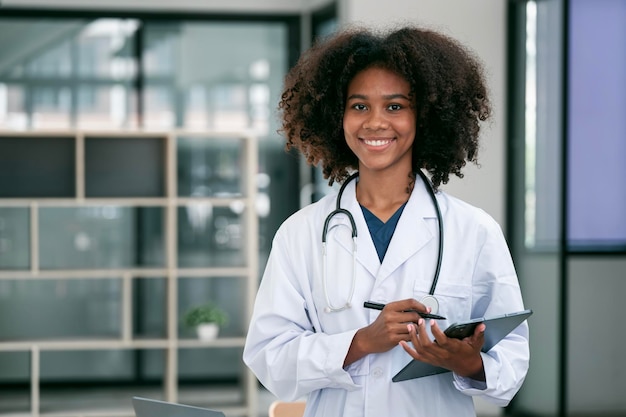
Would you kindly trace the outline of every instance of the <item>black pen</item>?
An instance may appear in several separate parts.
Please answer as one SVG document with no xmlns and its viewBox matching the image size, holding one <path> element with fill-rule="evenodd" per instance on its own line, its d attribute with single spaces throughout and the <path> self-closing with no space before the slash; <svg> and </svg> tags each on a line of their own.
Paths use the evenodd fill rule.
<svg viewBox="0 0 626 417">
<path fill-rule="evenodd" d="M 430 319 L 445 320 L 446 318 L 445 317 L 434 314 L 426 313 L 419 312 L 415 310 L 406 310 L 408 311 L 415 312 L 423 318 Z M 378 310 L 382 310 L 385 306 L 385 304 L 378 303 L 369 301 L 365 301 L 364 303 L 364 307 L 367 308 Z"/>
</svg>

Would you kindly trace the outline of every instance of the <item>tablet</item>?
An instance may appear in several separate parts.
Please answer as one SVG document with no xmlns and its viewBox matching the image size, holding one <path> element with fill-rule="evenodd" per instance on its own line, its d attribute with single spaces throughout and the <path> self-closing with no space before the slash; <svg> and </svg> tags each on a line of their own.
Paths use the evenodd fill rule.
<svg viewBox="0 0 626 417">
<path fill-rule="evenodd" d="M 477 318 L 458 323 L 454 323 L 447 328 L 444 332 L 448 337 L 463 338 L 472 334 L 476 326 L 481 323 L 486 323 L 485 336 L 485 340 L 482 349 L 483 352 L 487 352 L 492 348 L 501 340 L 529 317 L 533 313 L 532 310 L 524 310 L 516 312 L 502 315 L 490 318 Z M 412 360 L 392 378 L 392 382 L 397 382 L 417 378 L 449 372 L 449 370 L 422 362 L 417 360 Z"/>
</svg>

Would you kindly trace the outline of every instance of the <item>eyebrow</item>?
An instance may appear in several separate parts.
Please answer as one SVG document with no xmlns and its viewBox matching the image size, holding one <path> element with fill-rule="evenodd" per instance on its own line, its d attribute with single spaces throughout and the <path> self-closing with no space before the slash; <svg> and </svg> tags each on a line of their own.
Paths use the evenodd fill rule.
<svg viewBox="0 0 626 417">
<path fill-rule="evenodd" d="M 400 93 L 396 93 L 394 94 L 384 95 L 383 98 L 387 100 L 399 99 L 403 99 L 409 101 L 411 100 L 405 95 Z M 347 100 L 359 99 L 366 100 L 368 99 L 368 96 L 360 94 L 354 94 L 347 97 Z"/>
</svg>

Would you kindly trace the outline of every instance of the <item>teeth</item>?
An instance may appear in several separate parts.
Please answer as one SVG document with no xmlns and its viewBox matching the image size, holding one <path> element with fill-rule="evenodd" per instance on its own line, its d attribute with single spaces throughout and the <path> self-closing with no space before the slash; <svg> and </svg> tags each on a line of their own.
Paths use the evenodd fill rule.
<svg viewBox="0 0 626 417">
<path fill-rule="evenodd" d="M 383 146 L 391 142 L 389 141 L 391 140 L 364 140 L 364 143 L 369 146 L 373 146 L 377 147 L 379 146 Z"/>
</svg>

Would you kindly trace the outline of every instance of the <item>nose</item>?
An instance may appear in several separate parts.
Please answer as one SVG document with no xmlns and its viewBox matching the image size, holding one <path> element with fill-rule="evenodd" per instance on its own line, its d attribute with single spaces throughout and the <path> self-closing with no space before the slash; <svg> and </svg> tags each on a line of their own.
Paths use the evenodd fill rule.
<svg viewBox="0 0 626 417">
<path fill-rule="evenodd" d="M 364 121 L 363 126 L 364 129 L 373 130 L 383 130 L 389 128 L 389 123 L 382 110 L 372 110 L 368 115 Z"/>
</svg>

